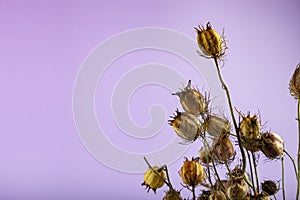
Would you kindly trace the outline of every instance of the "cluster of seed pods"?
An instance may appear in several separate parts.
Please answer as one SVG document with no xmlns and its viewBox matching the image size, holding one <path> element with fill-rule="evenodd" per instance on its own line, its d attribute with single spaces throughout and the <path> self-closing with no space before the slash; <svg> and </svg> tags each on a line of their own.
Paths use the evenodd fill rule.
<svg viewBox="0 0 300 200">
<path fill-rule="evenodd" d="M 193 200 L 221 200 L 225 199 L 236 200 L 269 200 L 271 195 L 275 195 L 278 190 L 279 186 L 274 180 L 265 180 L 259 187 L 258 178 L 255 189 L 252 173 L 250 179 L 247 172 L 243 169 L 239 163 L 239 158 L 236 159 L 236 152 L 233 145 L 236 138 L 241 148 L 252 155 L 263 153 L 269 159 L 277 159 L 283 157 L 284 145 L 283 140 L 278 134 L 268 131 L 262 131 L 260 120 L 256 115 L 250 116 L 250 112 L 246 116 L 237 110 L 237 114 L 241 117 L 239 123 L 234 127 L 235 133 L 232 133 L 232 127 L 230 122 L 225 116 L 213 113 L 208 95 L 203 95 L 197 88 L 193 87 L 190 79 L 186 87 L 174 93 L 179 99 L 182 110 L 177 109 L 169 121 L 169 123 L 179 137 L 183 139 L 183 143 L 190 144 L 199 139 L 203 145 L 199 149 L 199 155 L 190 159 L 186 158 L 182 166 L 179 171 L 179 175 L 183 186 L 193 192 Z M 220 36 L 216 31 L 212 29 L 211 24 L 207 23 L 206 27 L 202 26 L 195 28 L 197 35 L 197 41 L 203 56 L 209 58 L 218 59 L 224 56 L 226 50 L 224 36 Z M 182 200 L 180 192 L 174 189 L 168 178 L 168 172 L 166 167 L 150 167 L 145 173 L 143 185 L 149 190 L 151 189 L 155 192 L 159 188 L 166 184 L 169 188 L 162 200 Z M 221 179 L 218 173 L 220 166 L 227 166 L 221 169 L 227 169 L 227 175 L 225 179 Z M 195 188 L 199 186 L 205 189 L 195 191 Z M 292 92 L 298 97 L 300 93 L 299 91 Z M 232 164 L 236 165 L 233 169 L 229 169 Z M 300 81 L 293 81 L 299 85 Z"/>
</svg>

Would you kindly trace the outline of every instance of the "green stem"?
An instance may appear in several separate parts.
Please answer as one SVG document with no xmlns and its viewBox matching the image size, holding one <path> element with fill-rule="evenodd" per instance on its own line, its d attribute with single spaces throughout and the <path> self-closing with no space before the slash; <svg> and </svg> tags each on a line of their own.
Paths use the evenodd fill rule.
<svg viewBox="0 0 300 200">
<path fill-rule="evenodd" d="M 282 155 L 281 159 L 282 165 L 282 190 L 283 200 L 285 200 L 285 187 L 284 172 L 284 158 Z"/>
<path fill-rule="evenodd" d="M 255 195 L 256 188 L 255 190 L 254 181 L 253 171 L 252 164 L 249 152 L 247 151 L 246 150 L 247 154 L 249 163 L 251 178 L 252 186 L 252 188 Z"/>
<path fill-rule="evenodd" d="M 255 176 L 256 180 L 257 191 L 258 195 L 260 193 L 259 188 L 259 182 L 257 169 L 257 165 L 256 164 L 254 152 L 251 152 L 252 156 L 253 163 L 254 167 Z"/>
<path fill-rule="evenodd" d="M 288 156 L 291 161 L 293 165 L 296 177 L 297 180 L 298 175 L 296 166 L 295 161 L 292 156 L 288 153 L 286 149 L 284 149 L 284 153 Z"/>
<path fill-rule="evenodd" d="M 298 184 L 297 188 L 296 199 L 299 199 L 300 183 L 300 101 L 298 98 L 298 119 L 297 117 L 298 123 L 298 135 L 299 133 L 298 138 L 298 156 L 297 154 L 298 158 L 298 168 L 297 179 Z"/>
<path fill-rule="evenodd" d="M 216 57 L 214 57 L 214 61 L 216 66 L 219 78 L 222 85 L 222 88 L 225 90 L 228 101 L 230 111 L 232 119 L 234 126 L 238 141 L 238 144 L 242 155 L 242 159 L 243 165 L 242 170 L 243 174 L 244 174 L 246 167 L 246 158 L 244 150 L 242 146 L 241 138 L 240 137 L 238 126 L 234 115 L 233 108 L 230 96 L 229 90 L 222 77 L 219 66 L 218 61 Z"/>
</svg>

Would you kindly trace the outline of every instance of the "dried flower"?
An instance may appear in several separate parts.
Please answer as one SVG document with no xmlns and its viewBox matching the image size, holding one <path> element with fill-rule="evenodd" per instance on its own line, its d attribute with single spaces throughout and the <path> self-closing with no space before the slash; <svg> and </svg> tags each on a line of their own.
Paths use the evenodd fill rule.
<svg viewBox="0 0 300 200">
<path fill-rule="evenodd" d="M 203 127 L 202 129 L 202 125 L 199 119 L 193 115 L 190 114 L 185 112 L 179 112 L 177 109 L 175 114 L 172 120 L 169 120 L 169 124 L 173 127 L 178 136 L 179 136 L 185 140 L 191 142 L 195 141 L 202 133 Z"/>
<path fill-rule="evenodd" d="M 267 132 L 263 134 L 261 140 L 261 150 L 267 158 L 274 159 L 279 157 L 282 156 L 284 148 L 284 144 L 283 140 L 278 134 L 269 132 Z"/>
<path fill-rule="evenodd" d="M 163 198 L 163 200 L 183 200 L 181 196 L 180 197 L 180 192 L 176 191 L 177 190 L 170 189 L 165 195 Z"/>
<path fill-rule="evenodd" d="M 225 43 L 224 36 L 220 37 L 220 35 L 213 29 L 212 28 L 210 22 L 208 22 L 205 29 L 202 25 L 194 28 L 194 29 L 197 34 L 197 39 L 198 45 L 204 57 L 211 58 L 219 58 L 225 54 Z"/>
<path fill-rule="evenodd" d="M 243 177 L 238 177 L 240 178 L 234 178 L 230 179 L 229 185 L 227 189 L 227 196 L 232 200 L 238 200 L 245 199 L 249 191 L 249 188 L 246 182 Z"/>
<path fill-rule="evenodd" d="M 296 68 L 290 81 L 289 86 L 290 92 L 293 97 L 294 95 L 294 98 L 299 99 L 300 93 L 300 63 L 299 63 Z"/>
<path fill-rule="evenodd" d="M 190 162 L 187 158 L 180 170 L 180 176 L 183 183 L 188 185 L 191 186 L 195 186 L 203 182 L 206 178 L 206 173 L 201 164 L 196 159 L 192 159 Z"/>
<path fill-rule="evenodd" d="M 269 180 L 265 180 L 262 184 L 262 190 L 267 193 L 267 194 L 272 195 L 276 194 L 279 190 L 279 185 L 274 182 L 275 181 Z"/>
<path fill-rule="evenodd" d="M 230 133 L 231 129 L 231 125 L 229 121 L 226 118 L 214 115 L 209 115 L 205 118 L 204 123 L 205 129 L 207 133 L 214 137 L 219 137 L 221 134 Z"/>
<path fill-rule="evenodd" d="M 250 199 L 251 200 L 270 200 L 270 198 L 268 194 L 264 192 L 261 193 L 255 196 L 251 196 Z"/>
<path fill-rule="evenodd" d="M 200 196 L 200 198 L 199 196 L 197 200 L 209 200 L 209 197 L 211 193 L 211 191 L 208 191 L 204 190 L 204 192 L 203 190 Z"/>
<path fill-rule="evenodd" d="M 259 151 L 260 149 L 259 144 L 260 146 L 260 136 L 261 138 L 260 131 L 260 123 L 256 115 L 250 117 L 250 114 L 248 114 L 247 117 L 242 116 L 243 118 L 239 125 L 239 130 L 241 137 L 243 146 L 248 150 L 254 152 Z"/>
<path fill-rule="evenodd" d="M 200 92 L 196 89 L 191 87 L 191 80 L 189 80 L 188 83 L 188 85 L 181 91 L 175 93 L 172 95 L 176 95 L 180 98 L 180 102 L 183 108 L 186 112 L 196 116 L 198 116 L 203 113 L 208 111 L 207 110 L 208 106 L 208 102 Z"/>
<path fill-rule="evenodd" d="M 213 150 L 213 154 L 216 159 L 221 162 L 226 162 L 230 161 L 233 157 L 235 152 L 234 149 L 233 145 L 231 141 L 227 135 L 225 134 L 223 134 L 219 136 L 218 140 L 216 140 L 214 141 Z"/>
<path fill-rule="evenodd" d="M 141 184 L 146 186 L 147 191 L 148 193 L 151 188 L 156 194 L 156 189 L 160 188 L 164 185 L 166 178 L 166 172 L 162 169 L 164 168 L 159 168 L 158 166 L 154 166 L 153 169 L 149 168 L 148 168 L 144 174 L 144 182 Z M 155 173 L 154 171 L 155 169 Z"/>
</svg>

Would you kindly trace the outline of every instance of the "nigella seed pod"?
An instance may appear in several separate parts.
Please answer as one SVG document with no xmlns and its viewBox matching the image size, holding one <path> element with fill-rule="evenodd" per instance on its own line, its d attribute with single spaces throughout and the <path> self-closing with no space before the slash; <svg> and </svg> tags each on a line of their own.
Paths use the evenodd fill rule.
<svg viewBox="0 0 300 200">
<path fill-rule="evenodd" d="M 180 99 L 180 101 L 181 105 L 186 112 L 196 116 L 198 116 L 203 113 L 208 111 L 207 110 L 208 106 L 208 102 L 204 97 L 199 91 L 200 90 L 191 87 L 191 80 L 189 80 L 188 84 L 184 89 L 173 94 L 173 95 L 177 95 Z"/>
<path fill-rule="evenodd" d="M 156 194 L 156 189 L 160 188 L 164 185 L 166 178 L 166 173 L 163 169 L 158 167 L 159 166 L 154 166 L 153 169 L 149 168 L 148 168 L 144 174 L 144 182 L 141 184 L 146 186 L 147 191 L 148 193 L 151 188 Z"/>
<path fill-rule="evenodd" d="M 205 29 L 202 25 L 194 28 L 194 29 L 197 34 L 197 39 L 198 45 L 204 57 L 211 58 L 219 58 L 225 54 L 225 43 L 224 36 L 221 37 L 214 29 L 212 29 L 210 22 L 208 22 Z"/>
<path fill-rule="evenodd" d="M 299 99 L 300 93 L 300 63 L 299 63 L 296 68 L 290 81 L 289 85 L 289 89 L 291 94 L 294 98 Z"/>
<path fill-rule="evenodd" d="M 282 156 L 284 148 L 284 144 L 283 140 L 278 134 L 269 132 L 265 132 L 267 133 L 262 134 L 261 143 L 261 150 L 267 158 L 274 159 L 281 157 L 279 156 Z"/>
<path fill-rule="evenodd" d="M 218 137 L 222 134 L 230 133 L 231 129 L 231 125 L 229 121 L 224 117 L 222 117 L 214 115 L 209 115 L 205 118 L 204 123 L 205 131 L 210 134 L 210 135 L 214 137 Z"/>
<path fill-rule="evenodd" d="M 181 193 L 175 190 L 171 189 L 165 194 L 165 197 L 164 195 L 163 200 L 183 200 L 180 194 Z"/>
<path fill-rule="evenodd" d="M 241 178 L 235 178 L 230 180 L 229 185 L 227 189 L 227 196 L 232 200 L 238 200 L 245 199 L 248 194 L 249 190 L 249 188 L 246 182 L 243 177 L 239 177 Z"/>
<path fill-rule="evenodd" d="M 180 112 L 177 110 L 176 109 L 176 113 L 173 118 L 172 116 L 173 119 L 169 120 L 169 124 L 173 127 L 178 136 L 189 142 L 193 142 L 194 141 L 201 135 L 203 130 L 202 125 L 199 119 L 193 115 L 190 114 L 185 112 Z"/>
<path fill-rule="evenodd" d="M 218 140 L 215 140 L 213 146 L 213 154 L 216 159 L 220 162 L 227 162 L 231 160 L 234 156 L 235 153 L 233 145 L 231 141 L 227 135 L 223 134 L 219 136 Z"/>
<path fill-rule="evenodd" d="M 271 195 L 275 195 L 279 190 L 279 186 L 278 182 L 277 185 L 274 181 L 270 180 L 265 180 L 262 184 L 262 190 L 268 194 Z"/>
<path fill-rule="evenodd" d="M 255 115 L 251 117 L 250 118 L 250 114 L 248 114 L 247 117 L 245 117 L 241 115 L 243 119 L 242 120 L 239 124 L 239 130 L 241 137 L 242 141 L 242 145 L 248 150 L 254 152 L 259 151 L 260 149 L 259 144 L 260 146 L 260 136 L 261 138 L 260 131 L 260 123 L 257 116 Z"/>
<path fill-rule="evenodd" d="M 201 164 L 195 159 L 190 160 L 186 159 L 183 165 L 180 170 L 180 176 L 183 183 L 190 186 L 195 186 L 205 181 L 206 177 L 206 173 Z"/>
<path fill-rule="evenodd" d="M 202 192 L 200 196 L 199 196 L 197 200 L 209 200 L 209 197 L 211 193 L 211 191 L 207 191 L 206 190 L 202 191 Z"/>
<path fill-rule="evenodd" d="M 271 200 L 271 199 L 267 193 L 263 192 L 255 196 L 252 196 L 251 195 L 250 200 Z"/>
</svg>

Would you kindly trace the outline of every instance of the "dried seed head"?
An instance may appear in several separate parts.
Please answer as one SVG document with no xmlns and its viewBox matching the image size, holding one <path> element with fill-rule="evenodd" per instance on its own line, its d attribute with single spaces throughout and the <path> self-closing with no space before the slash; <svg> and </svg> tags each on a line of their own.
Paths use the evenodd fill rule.
<svg viewBox="0 0 300 200">
<path fill-rule="evenodd" d="M 189 80 L 188 85 L 181 91 L 174 93 L 174 95 L 176 95 L 180 98 L 180 102 L 183 108 L 186 112 L 196 116 L 198 116 L 203 113 L 206 112 L 207 112 L 208 107 L 208 103 L 209 101 L 205 99 L 203 95 L 196 89 L 191 87 L 191 80 Z"/>
<path fill-rule="evenodd" d="M 226 200 L 226 196 L 225 195 L 221 190 L 216 190 L 218 191 L 212 191 L 209 197 L 209 200 Z"/>
<path fill-rule="evenodd" d="M 198 45 L 201 51 L 205 57 L 210 58 L 219 58 L 225 54 L 225 48 L 226 50 L 224 37 L 222 34 L 222 38 L 214 29 L 212 29 L 210 22 L 208 22 L 205 29 L 202 25 L 194 28 L 194 29 L 197 34 L 197 39 Z"/>
<path fill-rule="evenodd" d="M 156 189 L 160 188 L 164 185 L 166 178 L 166 173 L 163 169 L 158 167 L 159 166 L 154 166 L 152 171 L 151 167 L 150 169 L 149 167 L 144 174 L 144 182 L 141 184 L 146 186 L 147 191 L 148 193 L 151 188 L 156 194 Z M 158 173 L 155 173 L 156 172 Z"/>
<path fill-rule="evenodd" d="M 299 99 L 300 93 L 300 62 L 297 66 L 291 79 L 289 85 L 290 92 L 293 97 L 294 95 L 294 98 Z"/>
<path fill-rule="evenodd" d="M 213 160 L 212 156 L 212 152 L 210 148 L 206 147 L 207 148 L 201 148 L 199 154 L 199 158 L 201 162 L 207 164 L 212 162 Z"/>
<path fill-rule="evenodd" d="M 215 140 L 213 146 L 213 154 L 216 159 L 220 162 L 227 162 L 231 160 L 232 160 L 233 157 L 235 152 L 234 149 L 233 145 L 229 137 L 224 134 L 223 134 L 219 136 L 218 140 Z"/>
<path fill-rule="evenodd" d="M 279 186 L 278 182 L 277 185 L 274 181 L 270 180 L 265 180 L 262 184 L 262 190 L 265 192 L 269 195 L 275 195 L 279 190 Z"/>
<path fill-rule="evenodd" d="M 205 181 L 206 177 L 206 173 L 201 164 L 196 159 L 192 159 L 190 162 L 187 158 L 180 170 L 180 176 L 183 183 L 188 185 L 191 186 L 195 186 Z"/>
<path fill-rule="evenodd" d="M 227 196 L 232 200 L 238 200 L 245 199 L 248 194 L 249 190 L 249 188 L 246 182 L 243 177 L 239 177 L 241 178 L 235 178 L 230 180 L 229 185 L 227 189 Z"/>
<path fill-rule="evenodd" d="M 267 158 L 274 159 L 279 157 L 282 156 L 284 148 L 284 144 L 283 140 L 278 134 L 269 132 L 265 132 L 267 133 L 262 134 L 261 143 L 261 150 Z"/>
<path fill-rule="evenodd" d="M 165 195 L 163 198 L 163 200 L 183 200 L 181 196 L 180 197 L 180 192 L 176 191 L 172 189 L 170 189 Z"/>
<path fill-rule="evenodd" d="M 231 125 L 229 121 L 224 117 L 217 116 L 215 115 L 209 115 L 205 118 L 204 123 L 205 129 L 207 133 L 214 137 L 219 137 L 221 134 L 230 133 L 231 129 Z"/>
<path fill-rule="evenodd" d="M 259 139 L 260 135 L 260 123 L 256 115 L 252 116 L 251 118 L 249 114 L 247 115 L 249 116 L 243 118 L 239 125 L 239 131 L 242 137 L 246 139 L 244 140 L 255 139 Z"/>
<path fill-rule="evenodd" d="M 185 140 L 191 142 L 195 141 L 202 133 L 203 130 L 202 125 L 199 119 L 193 115 L 190 114 L 185 112 L 180 112 L 177 110 L 176 109 L 176 113 L 173 118 L 174 119 L 169 120 L 169 124 L 173 127 L 178 136 L 179 136 Z"/>
</svg>

